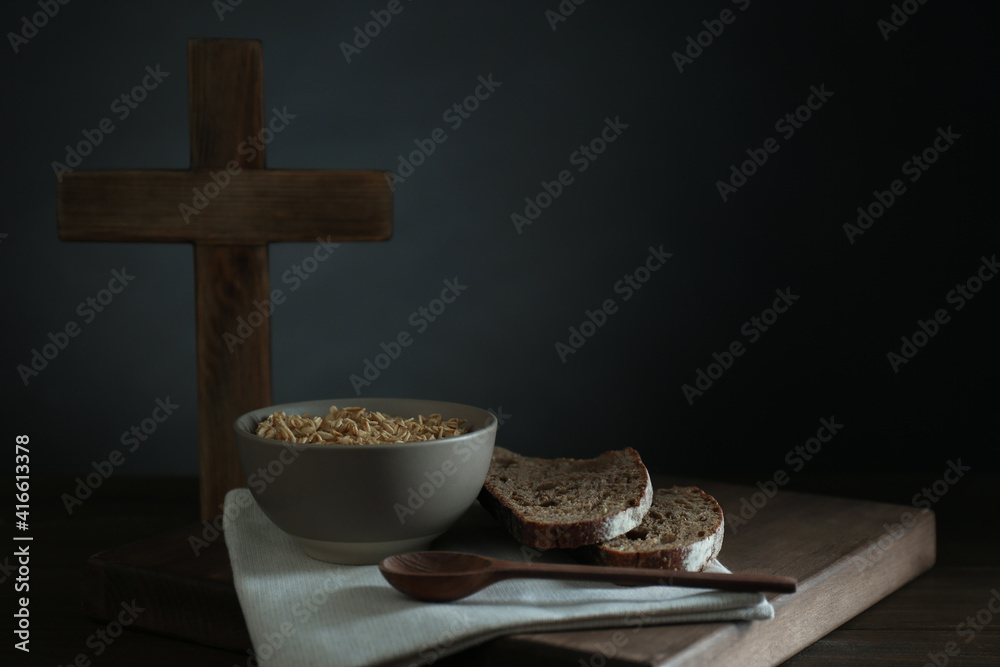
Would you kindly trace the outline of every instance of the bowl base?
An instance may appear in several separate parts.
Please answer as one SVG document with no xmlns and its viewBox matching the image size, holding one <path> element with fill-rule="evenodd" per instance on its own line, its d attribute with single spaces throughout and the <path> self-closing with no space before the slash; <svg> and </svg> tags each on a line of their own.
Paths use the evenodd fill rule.
<svg viewBox="0 0 1000 667">
<path fill-rule="evenodd" d="M 309 557 L 325 562 L 337 564 L 356 565 L 376 564 L 386 557 L 403 553 L 428 549 L 432 541 L 444 533 L 436 533 L 416 538 L 393 541 L 369 542 L 336 542 L 294 537 Z"/>
</svg>

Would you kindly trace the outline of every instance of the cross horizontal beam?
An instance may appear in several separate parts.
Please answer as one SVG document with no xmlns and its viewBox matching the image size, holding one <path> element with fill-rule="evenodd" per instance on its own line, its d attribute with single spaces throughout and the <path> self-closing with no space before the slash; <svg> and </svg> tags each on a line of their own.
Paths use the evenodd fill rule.
<svg viewBox="0 0 1000 667">
<path fill-rule="evenodd" d="M 264 244 L 272 242 L 311 242 L 322 236 L 332 241 L 385 241 L 392 235 L 392 193 L 384 170 L 300 170 L 244 169 L 232 174 L 223 169 L 172 170 L 81 171 L 64 174 L 58 189 L 58 228 L 60 238 L 67 241 L 192 242 L 207 244 Z"/>
</svg>

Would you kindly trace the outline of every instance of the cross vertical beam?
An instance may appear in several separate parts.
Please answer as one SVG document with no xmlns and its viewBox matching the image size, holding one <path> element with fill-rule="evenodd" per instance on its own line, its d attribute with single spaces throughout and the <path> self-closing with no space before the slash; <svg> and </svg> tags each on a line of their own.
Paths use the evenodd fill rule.
<svg viewBox="0 0 1000 667">
<path fill-rule="evenodd" d="M 255 330 L 254 334 L 230 350 L 221 336 L 241 317 L 252 311 L 254 301 L 265 302 L 269 299 L 269 272 L 267 244 L 195 244 L 195 313 L 198 368 L 198 402 L 200 485 L 202 519 L 219 514 L 226 490 L 244 485 L 231 424 L 240 414 L 272 404 L 271 346 L 269 322 Z M 264 123 L 263 60 L 260 41 L 189 40 L 188 55 L 190 150 L 191 170 L 223 168 L 235 159 L 244 169 L 265 169 L 266 161 L 264 150 L 258 150 L 251 161 L 238 150 L 248 137 L 260 138 Z"/>
</svg>

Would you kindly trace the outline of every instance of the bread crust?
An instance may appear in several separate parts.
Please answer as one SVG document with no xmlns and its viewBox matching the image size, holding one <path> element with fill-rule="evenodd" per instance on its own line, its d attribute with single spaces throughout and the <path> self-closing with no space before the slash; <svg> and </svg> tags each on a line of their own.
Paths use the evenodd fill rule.
<svg viewBox="0 0 1000 667">
<path fill-rule="evenodd" d="M 697 487 L 679 487 L 675 486 L 671 489 L 696 495 L 704 501 L 713 518 L 706 530 L 706 535 L 703 539 L 680 546 L 626 551 L 614 548 L 606 544 L 587 545 L 576 550 L 576 554 L 581 560 L 600 565 L 695 571 L 703 571 L 718 555 L 722 547 L 724 536 L 724 514 L 717 501 L 711 496 Z M 655 497 L 653 506 L 657 507 Z"/>
<path fill-rule="evenodd" d="M 571 548 L 595 544 L 617 537 L 640 525 L 653 501 L 653 488 L 649 475 L 637 451 L 629 447 L 621 451 L 634 459 L 634 464 L 640 468 L 645 478 L 645 487 L 630 497 L 622 498 L 622 510 L 613 514 L 575 522 L 540 522 L 525 517 L 516 506 L 509 504 L 495 493 L 492 468 L 479 495 L 480 504 L 502 524 L 518 542 L 538 549 Z M 494 448 L 494 458 L 499 454 L 527 458 L 500 448 Z M 553 462 L 571 461 L 575 459 L 552 459 Z"/>
</svg>

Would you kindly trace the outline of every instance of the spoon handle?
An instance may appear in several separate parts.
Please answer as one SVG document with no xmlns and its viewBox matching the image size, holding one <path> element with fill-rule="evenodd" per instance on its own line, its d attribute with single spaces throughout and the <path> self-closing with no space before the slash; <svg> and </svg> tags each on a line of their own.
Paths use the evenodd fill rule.
<svg viewBox="0 0 1000 667">
<path fill-rule="evenodd" d="M 558 564 L 504 562 L 496 564 L 494 572 L 499 578 L 531 578 L 603 581 L 620 584 L 682 586 L 732 591 L 792 593 L 796 591 L 797 583 L 795 579 L 783 576 L 759 574 L 739 574 L 708 572 L 690 572 L 679 570 L 649 570 L 626 567 L 598 566 Z"/>
</svg>

